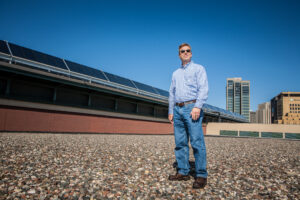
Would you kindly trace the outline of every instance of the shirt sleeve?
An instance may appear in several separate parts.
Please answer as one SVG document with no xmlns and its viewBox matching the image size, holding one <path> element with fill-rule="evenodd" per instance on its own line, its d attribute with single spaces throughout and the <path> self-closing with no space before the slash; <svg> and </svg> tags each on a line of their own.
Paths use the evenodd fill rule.
<svg viewBox="0 0 300 200">
<path fill-rule="evenodd" d="M 194 107 L 200 108 L 201 109 L 206 101 L 208 97 L 208 83 L 206 71 L 204 67 L 202 67 L 199 71 L 197 75 L 197 95 L 196 102 Z"/>
<path fill-rule="evenodd" d="M 175 86 L 174 73 L 172 76 L 172 79 L 169 91 L 169 112 L 167 113 L 172 114 L 173 114 L 173 112 L 175 101 L 174 96 L 175 98 Z"/>
</svg>

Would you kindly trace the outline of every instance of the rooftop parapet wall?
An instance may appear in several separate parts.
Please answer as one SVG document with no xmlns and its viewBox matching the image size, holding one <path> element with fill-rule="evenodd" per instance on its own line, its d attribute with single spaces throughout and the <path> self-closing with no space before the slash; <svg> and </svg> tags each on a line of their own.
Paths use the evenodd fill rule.
<svg viewBox="0 0 300 200">
<path fill-rule="evenodd" d="M 165 122 L 131 119 L 108 116 L 102 116 L 82 114 L 67 112 L 58 112 L 46 110 L 34 109 L 26 109 L 14 107 L 0 107 L 0 132 L 32 132 L 55 133 L 97 133 L 120 134 L 153 134 L 166 135 L 174 133 L 171 123 Z"/>
</svg>

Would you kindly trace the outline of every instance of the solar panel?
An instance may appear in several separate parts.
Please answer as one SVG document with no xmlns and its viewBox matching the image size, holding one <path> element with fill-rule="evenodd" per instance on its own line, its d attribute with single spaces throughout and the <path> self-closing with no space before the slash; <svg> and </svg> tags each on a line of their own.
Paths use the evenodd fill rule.
<svg viewBox="0 0 300 200">
<path fill-rule="evenodd" d="M 68 70 L 64 63 L 62 59 L 36 51 L 23 47 L 10 43 L 9 44 L 10 48 L 12 52 L 12 55 L 15 56 L 29 60 L 57 67 L 63 69 Z"/>
<path fill-rule="evenodd" d="M 135 85 L 136 85 L 139 90 L 144 90 L 144 91 L 156 94 L 159 94 L 152 88 L 154 87 L 145 84 L 134 81 L 133 81 Z"/>
<path fill-rule="evenodd" d="M 70 70 L 70 71 L 75 72 L 82 74 L 83 74 L 94 77 L 105 80 L 107 80 L 102 72 L 103 71 L 98 70 L 94 68 L 88 67 L 80 64 L 65 60 L 65 61 L 68 66 Z"/>
<path fill-rule="evenodd" d="M 155 88 L 158 93 L 163 96 L 168 97 L 169 96 L 169 92 L 158 88 Z"/>
<path fill-rule="evenodd" d="M 10 54 L 7 46 L 6 42 L 2 40 L 0 40 L 0 51 L 1 53 Z"/>
<path fill-rule="evenodd" d="M 123 85 L 134 88 L 136 89 L 136 88 L 130 79 L 128 79 L 112 74 L 105 72 L 105 74 L 109 80 L 109 81 Z"/>
</svg>

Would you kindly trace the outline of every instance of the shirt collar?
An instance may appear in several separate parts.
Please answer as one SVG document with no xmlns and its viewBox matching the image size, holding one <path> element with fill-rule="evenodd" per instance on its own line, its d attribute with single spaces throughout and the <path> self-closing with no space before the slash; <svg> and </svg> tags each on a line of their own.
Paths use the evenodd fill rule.
<svg viewBox="0 0 300 200">
<path fill-rule="evenodd" d="M 185 65 L 181 65 L 181 68 L 186 69 L 189 65 L 193 63 L 192 59 L 190 62 Z"/>
</svg>

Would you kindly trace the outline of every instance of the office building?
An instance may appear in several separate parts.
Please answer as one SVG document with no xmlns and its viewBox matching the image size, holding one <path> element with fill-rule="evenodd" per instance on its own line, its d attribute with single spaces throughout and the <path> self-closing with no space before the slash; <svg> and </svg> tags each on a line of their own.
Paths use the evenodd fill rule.
<svg viewBox="0 0 300 200">
<path fill-rule="evenodd" d="M 270 102 L 264 102 L 266 103 L 259 104 L 258 109 L 256 112 L 257 119 L 257 123 L 267 124 L 271 124 L 271 106 Z"/>
<path fill-rule="evenodd" d="M 300 92 L 281 92 L 280 94 L 275 97 L 271 100 L 271 121 L 272 123 L 281 124 L 296 124 L 300 125 Z"/>
<path fill-rule="evenodd" d="M 249 122 L 250 120 L 250 81 L 243 81 L 242 78 L 227 78 L 226 93 L 226 109 L 232 112 L 237 113 L 243 115 Z"/>
<path fill-rule="evenodd" d="M 256 116 L 256 112 L 252 111 L 250 111 L 250 123 L 257 123 Z"/>
</svg>

